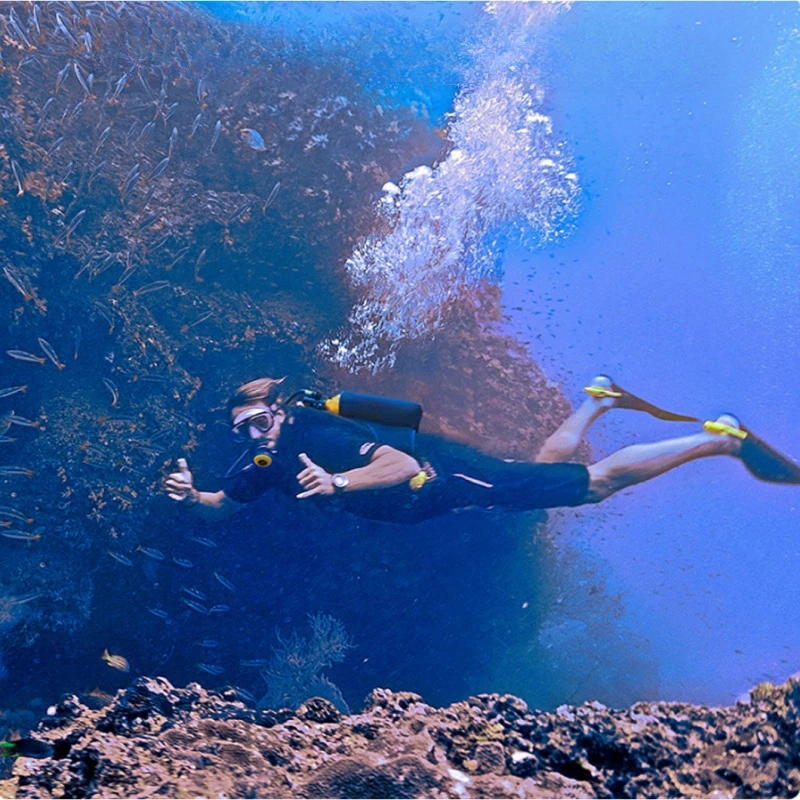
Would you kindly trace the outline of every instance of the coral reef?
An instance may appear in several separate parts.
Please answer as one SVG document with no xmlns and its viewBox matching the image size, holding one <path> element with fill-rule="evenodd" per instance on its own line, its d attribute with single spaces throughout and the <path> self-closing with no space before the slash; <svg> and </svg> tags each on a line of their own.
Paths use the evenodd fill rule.
<svg viewBox="0 0 800 800">
<path fill-rule="evenodd" d="M 212 695 L 196 684 L 178 690 L 162 678 L 141 678 L 104 708 L 92 711 L 70 695 L 49 710 L 34 736 L 55 746 L 52 759 L 18 759 L 11 778 L 0 783 L 0 797 L 129 797 L 134 796 L 213 797 L 626 797 L 791 797 L 800 790 L 800 683 L 794 679 L 781 686 L 758 686 L 747 701 L 728 708 L 708 708 L 676 703 L 639 703 L 626 710 L 611 710 L 598 703 L 559 707 L 553 714 L 533 711 L 512 695 L 483 694 L 441 709 L 426 705 L 417 694 L 376 689 L 369 695 L 362 713 L 345 716 L 323 698 L 310 699 L 293 713 L 287 709 L 253 711 L 236 702 L 232 692 Z"/>
</svg>

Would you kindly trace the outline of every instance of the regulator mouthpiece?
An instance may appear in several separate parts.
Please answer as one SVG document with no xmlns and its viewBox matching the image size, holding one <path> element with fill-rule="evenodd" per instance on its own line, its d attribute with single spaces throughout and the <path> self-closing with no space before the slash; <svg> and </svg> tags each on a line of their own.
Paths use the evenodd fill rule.
<svg viewBox="0 0 800 800">
<path fill-rule="evenodd" d="M 255 466 L 260 468 L 264 468 L 268 467 L 272 464 L 273 460 L 265 445 L 260 445 L 255 451 L 252 457 L 252 461 Z"/>
</svg>

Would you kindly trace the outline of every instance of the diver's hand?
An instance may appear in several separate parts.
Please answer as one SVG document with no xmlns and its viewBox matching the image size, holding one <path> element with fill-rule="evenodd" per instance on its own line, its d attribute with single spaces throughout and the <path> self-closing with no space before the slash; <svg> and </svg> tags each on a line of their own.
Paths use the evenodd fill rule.
<svg viewBox="0 0 800 800">
<path fill-rule="evenodd" d="M 327 472 L 321 467 L 313 462 L 305 453 L 300 453 L 299 456 L 306 468 L 301 471 L 297 476 L 298 481 L 307 490 L 297 495 L 298 499 L 306 498 L 310 496 L 319 494 L 324 495 L 332 495 L 335 491 L 332 480 L 332 475 Z"/>
<path fill-rule="evenodd" d="M 167 493 L 168 497 L 174 501 L 190 506 L 195 505 L 199 500 L 198 491 L 194 488 L 192 475 L 188 467 L 187 461 L 183 458 L 178 458 L 176 464 L 179 471 L 170 474 L 164 481 L 164 488 Z"/>
</svg>

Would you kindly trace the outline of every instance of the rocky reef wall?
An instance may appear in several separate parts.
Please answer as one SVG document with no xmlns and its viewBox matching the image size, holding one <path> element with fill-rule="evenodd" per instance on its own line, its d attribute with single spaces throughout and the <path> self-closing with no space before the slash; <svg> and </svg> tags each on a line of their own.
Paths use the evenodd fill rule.
<svg viewBox="0 0 800 800">
<path fill-rule="evenodd" d="M 287 710 L 253 712 L 230 695 L 211 695 L 195 683 L 178 690 L 163 679 L 140 679 L 102 709 L 90 710 L 71 696 L 49 709 L 34 738 L 52 746 L 51 758 L 17 760 L 12 778 L 0 782 L 1 797 L 331 797 L 340 798 L 601 797 L 792 797 L 800 790 L 800 753 L 798 749 L 800 686 L 794 679 L 782 686 L 762 685 L 753 691 L 749 700 L 727 708 L 709 708 L 676 703 L 640 703 L 626 710 L 613 710 L 597 703 L 560 707 L 553 713 L 536 712 L 512 695 L 482 694 L 442 709 L 426 705 L 419 695 L 374 689 L 360 714 L 344 717 L 326 700 L 311 698 L 294 713 Z"/>
</svg>

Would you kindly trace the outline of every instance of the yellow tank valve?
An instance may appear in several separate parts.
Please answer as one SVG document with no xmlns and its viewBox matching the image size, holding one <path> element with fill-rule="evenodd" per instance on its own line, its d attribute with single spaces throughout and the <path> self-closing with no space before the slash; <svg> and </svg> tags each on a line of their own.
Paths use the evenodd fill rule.
<svg viewBox="0 0 800 800">
<path fill-rule="evenodd" d="M 326 410 L 330 412 L 338 415 L 340 412 L 340 399 L 341 395 L 337 395 L 333 397 L 326 400 L 324 406 Z"/>
<path fill-rule="evenodd" d="M 265 453 L 257 453 L 253 459 L 253 463 L 257 466 L 262 468 L 269 467 L 272 463 L 272 457 Z"/>
</svg>

